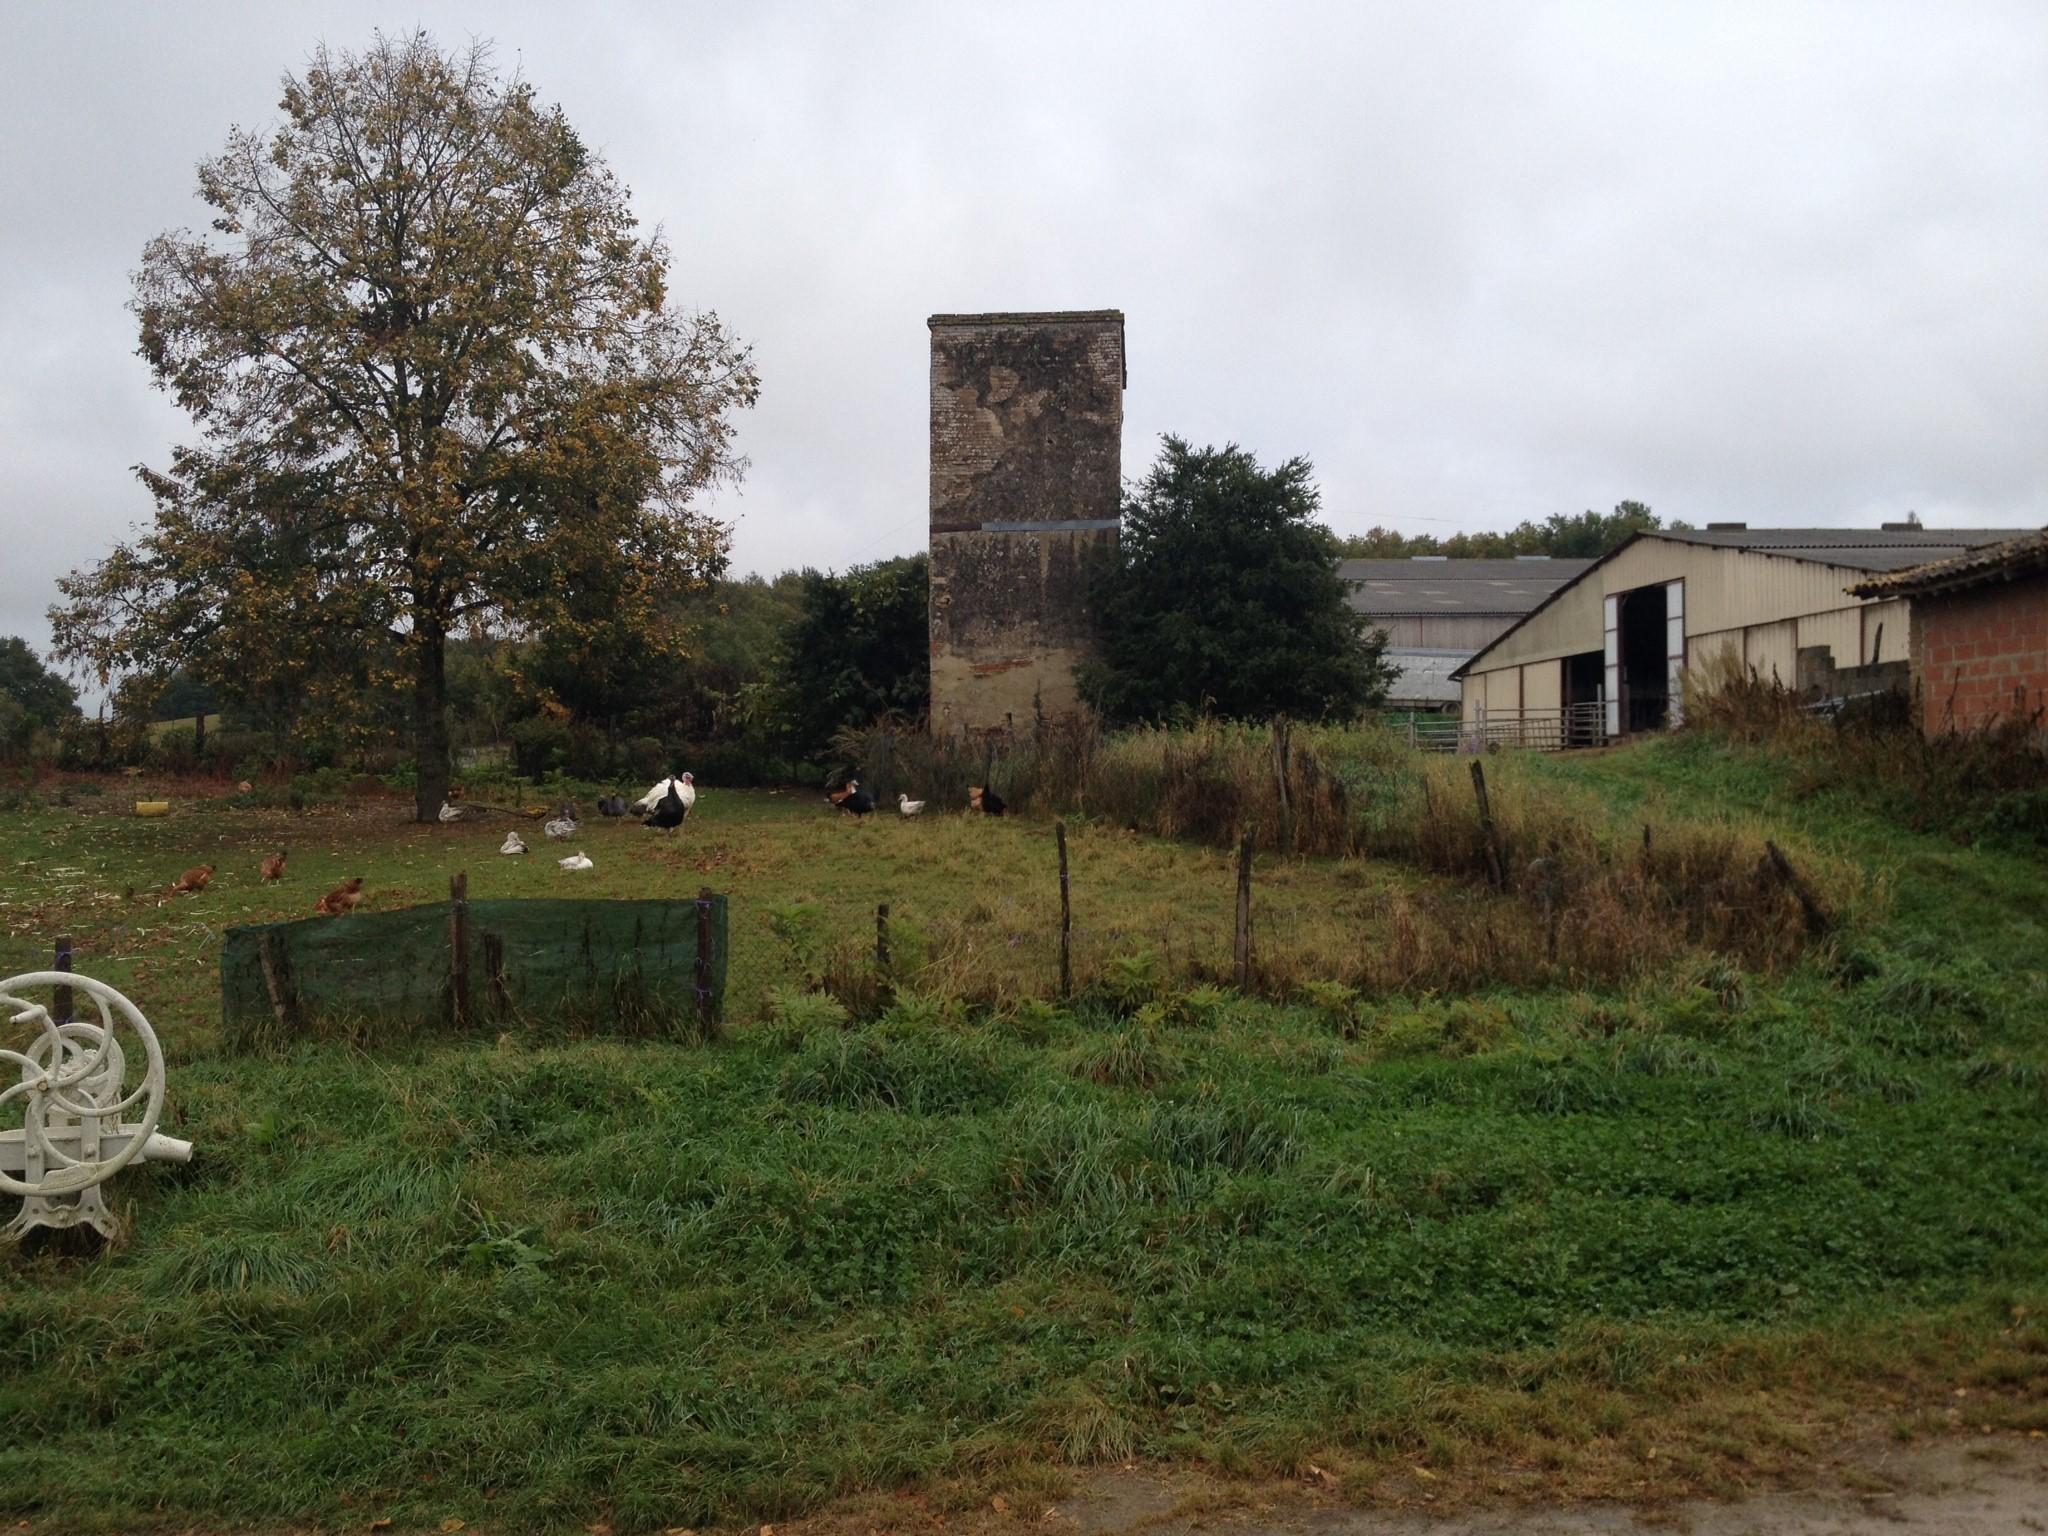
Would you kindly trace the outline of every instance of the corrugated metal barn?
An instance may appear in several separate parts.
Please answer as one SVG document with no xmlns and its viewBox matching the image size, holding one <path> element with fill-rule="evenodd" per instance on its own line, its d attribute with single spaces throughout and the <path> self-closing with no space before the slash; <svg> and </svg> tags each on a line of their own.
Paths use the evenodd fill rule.
<svg viewBox="0 0 2048 1536">
<path fill-rule="evenodd" d="M 1845 590 L 1872 575 L 1966 552 L 2011 537 L 2011 530 L 1953 530 L 1894 525 L 1879 529 L 1760 529 L 1718 523 L 1701 530 L 1662 530 L 1636 536 L 1558 590 L 1459 669 L 1463 716 L 1468 732 L 1484 740 L 1524 740 L 1533 746 L 1600 741 L 1676 723 L 1683 673 L 1724 652 L 1765 677 L 1822 697 L 1879 686 L 1894 671 L 1903 681 L 1909 641 L 1908 603 L 1902 599 L 1863 599 Z"/>
<path fill-rule="evenodd" d="M 1443 557 L 1342 561 L 1339 570 L 1348 587 L 1351 606 L 1388 635 L 1387 657 L 1398 670 L 1387 701 L 1393 707 L 1450 709 L 1456 706 L 1461 695 L 1455 673 L 1461 664 L 1593 563 L 1589 560 L 1527 556 L 1503 559 L 1454 559 Z"/>
</svg>

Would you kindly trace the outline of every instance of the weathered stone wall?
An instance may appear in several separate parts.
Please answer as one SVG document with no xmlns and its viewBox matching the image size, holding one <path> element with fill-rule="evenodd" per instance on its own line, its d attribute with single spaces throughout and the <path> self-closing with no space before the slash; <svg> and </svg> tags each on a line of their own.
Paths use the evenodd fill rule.
<svg viewBox="0 0 2048 1536">
<path fill-rule="evenodd" d="M 1123 323 L 1118 311 L 1038 314 L 939 315 L 931 317 L 931 563 L 932 729 L 946 735 L 1030 728 L 1038 719 L 1057 720 L 1080 711 L 1073 669 L 1087 655 L 1093 622 L 1085 599 L 1087 551 L 1115 540 L 1120 497 L 1122 394 L 1125 378 Z"/>
</svg>

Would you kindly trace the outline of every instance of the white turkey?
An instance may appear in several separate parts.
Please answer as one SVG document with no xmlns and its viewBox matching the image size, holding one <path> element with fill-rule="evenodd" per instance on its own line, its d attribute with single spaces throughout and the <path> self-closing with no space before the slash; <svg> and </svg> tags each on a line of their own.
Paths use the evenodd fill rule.
<svg viewBox="0 0 2048 1536">
<path fill-rule="evenodd" d="M 528 852 L 527 846 L 517 832 L 509 832 L 499 851 L 503 855 L 522 855 Z"/>
<path fill-rule="evenodd" d="M 588 870 L 594 868 L 594 862 L 580 851 L 575 854 L 558 860 L 559 866 L 565 870 L 576 871 Z"/>
<path fill-rule="evenodd" d="M 922 800 L 910 801 L 906 793 L 899 793 L 899 811 L 903 817 L 913 817 L 922 813 L 925 808 L 926 802 Z"/>
<path fill-rule="evenodd" d="M 652 812 L 658 803 L 672 790 L 676 793 L 686 816 L 694 807 L 696 796 L 693 774 L 686 772 L 678 775 L 661 780 L 628 808 L 633 814 L 644 816 Z"/>
</svg>

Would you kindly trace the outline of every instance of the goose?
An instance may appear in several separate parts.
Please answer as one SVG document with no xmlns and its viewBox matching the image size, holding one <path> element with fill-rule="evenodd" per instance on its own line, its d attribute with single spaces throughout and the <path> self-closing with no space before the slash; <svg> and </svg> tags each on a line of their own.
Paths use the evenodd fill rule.
<svg viewBox="0 0 2048 1536">
<path fill-rule="evenodd" d="M 914 801 L 909 800 L 907 793 L 899 793 L 899 811 L 903 817 L 913 817 L 921 814 L 925 808 L 926 802 L 922 800 Z"/>
</svg>

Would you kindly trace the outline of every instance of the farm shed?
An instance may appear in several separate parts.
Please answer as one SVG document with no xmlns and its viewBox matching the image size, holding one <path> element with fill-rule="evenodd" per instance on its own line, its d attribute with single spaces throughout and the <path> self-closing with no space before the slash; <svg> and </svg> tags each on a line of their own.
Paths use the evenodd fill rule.
<svg viewBox="0 0 2048 1536">
<path fill-rule="evenodd" d="M 1724 654 L 1756 673 L 1823 700 L 1905 681 L 1909 608 L 1904 596 L 1864 598 L 1847 591 L 1854 582 L 1965 553 L 2010 537 L 2010 530 L 1955 530 L 1891 524 L 1879 529 L 1811 528 L 1751 529 L 1741 524 L 1711 524 L 1703 530 L 1660 530 L 1637 535 L 1569 582 L 1460 668 L 1463 730 L 1472 738 L 1540 745 L 1589 744 L 1677 723 L 1683 673 Z"/>
<path fill-rule="evenodd" d="M 1352 607 L 1388 636 L 1386 656 L 1398 671 L 1386 702 L 1396 707 L 1454 709 L 1460 697 L 1456 668 L 1593 563 L 1589 560 L 1528 556 L 1504 559 L 1423 558 L 1342 561 L 1339 568 Z"/>
<path fill-rule="evenodd" d="M 1872 602 L 1907 600 L 1911 606 L 1910 645 L 1912 668 L 1920 693 L 1923 729 L 1929 736 L 1953 729 L 1967 731 L 2037 714 L 2048 706 L 2048 531 L 2037 531 L 1984 548 L 1851 585 L 1850 594 Z"/>
</svg>

